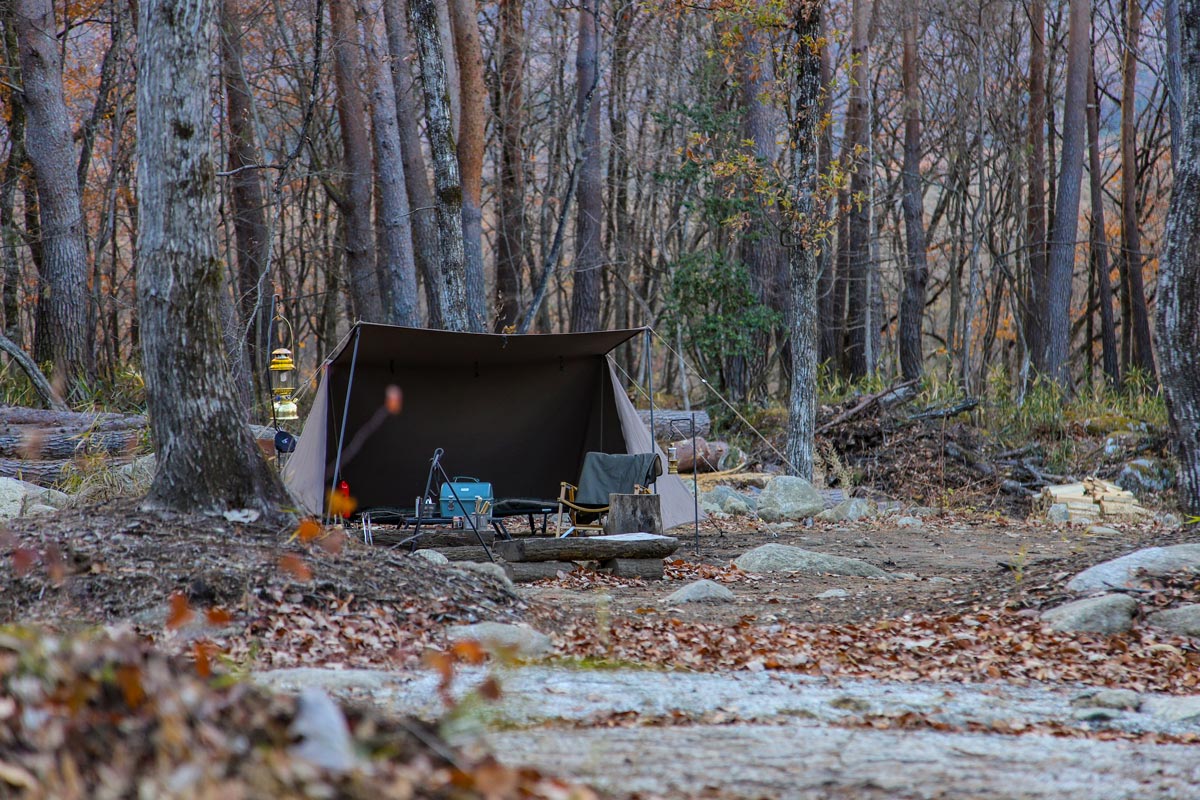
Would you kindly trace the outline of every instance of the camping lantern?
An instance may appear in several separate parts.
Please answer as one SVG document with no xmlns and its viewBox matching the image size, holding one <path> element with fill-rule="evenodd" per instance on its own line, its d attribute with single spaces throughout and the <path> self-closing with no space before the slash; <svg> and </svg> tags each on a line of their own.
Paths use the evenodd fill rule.
<svg viewBox="0 0 1200 800">
<path fill-rule="evenodd" d="M 269 368 L 270 381 L 273 398 L 274 415 L 277 420 L 298 420 L 298 413 L 297 406 L 292 396 L 295 389 L 295 366 L 291 351 L 286 348 L 278 348 L 272 352 L 271 360 Z"/>
<path fill-rule="evenodd" d="M 669 446 L 667 451 L 668 463 L 668 474 L 678 474 L 678 468 L 679 464 L 678 451 L 676 446 L 672 445 Z"/>
</svg>

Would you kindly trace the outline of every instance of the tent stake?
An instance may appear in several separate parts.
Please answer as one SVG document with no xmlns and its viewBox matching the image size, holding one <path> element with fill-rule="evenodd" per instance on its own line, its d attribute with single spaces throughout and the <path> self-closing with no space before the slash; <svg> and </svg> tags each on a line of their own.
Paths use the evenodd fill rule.
<svg viewBox="0 0 1200 800">
<path fill-rule="evenodd" d="M 340 477 L 340 469 L 349 410 L 361 333 L 361 327 L 356 322 L 355 331 L 355 338 L 344 404 L 332 481 L 330 491 L 330 495 L 337 491 L 338 482 Z M 327 514 L 326 521 L 331 521 L 331 516 Z"/>
</svg>

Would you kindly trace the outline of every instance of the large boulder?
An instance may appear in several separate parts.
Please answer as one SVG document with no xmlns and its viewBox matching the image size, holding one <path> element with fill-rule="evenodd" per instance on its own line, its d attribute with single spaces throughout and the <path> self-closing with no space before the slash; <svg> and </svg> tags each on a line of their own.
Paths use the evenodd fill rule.
<svg viewBox="0 0 1200 800">
<path fill-rule="evenodd" d="M 1200 637 L 1200 604 L 1188 604 L 1150 614 L 1146 620 L 1148 624 L 1156 626 L 1177 634 L 1194 637 Z"/>
<path fill-rule="evenodd" d="M 759 518 L 767 522 L 773 522 L 789 519 L 801 519 L 810 517 L 822 511 L 825 505 L 823 496 L 805 479 L 793 476 L 777 476 L 769 481 L 758 498 L 757 511 Z"/>
<path fill-rule="evenodd" d="M 755 499 L 747 495 L 740 493 L 728 486 L 718 485 L 711 490 L 701 493 L 700 498 L 701 502 L 705 507 L 715 509 L 730 514 L 747 515 L 754 510 L 756 503 Z"/>
<path fill-rule="evenodd" d="M 1066 632 L 1089 632 L 1107 634 L 1116 634 L 1126 632 L 1132 627 L 1133 619 L 1139 608 L 1137 601 L 1125 594 L 1109 594 L 1075 601 L 1049 610 L 1042 614 L 1042 619 L 1056 630 Z"/>
<path fill-rule="evenodd" d="M 1124 465 L 1114 481 L 1118 485 L 1140 497 L 1161 492 L 1171 487 L 1174 483 L 1174 474 L 1169 463 L 1164 460 L 1142 457 L 1133 459 Z"/>
<path fill-rule="evenodd" d="M 543 656 L 551 650 L 552 643 L 549 637 L 534 629 L 517 625 L 493 622 L 483 622 L 469 625 L 452 626 L 447 629 L 447 637 L 451 642 L 476 641 L 491 653 L 503 652 L 524 658 Z"/>
<path fill-rule="evenodd" d="M 863 518 L 874 516 L 877 510 L 874 504 L 863 498 L 853 498 L 842 502 L 832 508 L 826 509 L 817 514 L 817 519 L 836 522 L 857 520 Z"/>
<path fill-rule="evenodd" d="M 780 572 L 799 572 L 811 574 L 830 574 L 848 576 L 887 578 L 891 577 L 887 572 L 866 562 L 856 559 L 836 556 L 815 552 L 792 546 L 775 544 L 765 544 L 744 554 L 733 562 L 739 568 L 746 572 L 758 574 Z"/>
<path fill-rule="evenodd" d="M 36 513 L 43 513 L 61 508 L 70 502 L 70 497 L 61 492 L 9 477 L 0 477 L 0 518 L 13 518 L 28 515 L 32 511 Z"/>
<path fill-rule="evenodd" d="M 1183 544 L 1174 546 L 1146 548 L 1116 559 L 1096 565 L 1076 575 L 1067 585 L 1068 590 L 1076 592 L 1091 592 L 1123 587 L 1136 583 L 1135 573 L 1141 571 L 1149 575 L 1162 575 L 1179 570 L 1200 568 L 1200 544 Z"/>
<path fill-rule="evenodd" d="M 694 602 L 733 602 L 734 594 L 726 587 L 711 580 L 703 579 L 688 584 L 663 599 L 663 605 L 675 605 Z"/>
</svg>

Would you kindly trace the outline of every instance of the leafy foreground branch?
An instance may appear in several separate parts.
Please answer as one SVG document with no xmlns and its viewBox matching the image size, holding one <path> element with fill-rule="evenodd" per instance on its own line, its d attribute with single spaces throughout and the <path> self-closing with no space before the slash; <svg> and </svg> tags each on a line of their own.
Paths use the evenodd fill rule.
<svg viewBox="0 0 1200 800">
<path fill-rule="evenodd" d="M 364 798 L 594 798 L 592 791 L 541 775 L 537 770 L 504 767 L 489 757 L 470 758 L 443 742 L 432 725 L 409 719 L 386 720 L 356 708 L 344 713 L 324 695 L 272 696 L 245 684 L 200 677 L 196 665 L 168 658 L 131 634 L 57 638 L 30 629 L 0 629 L 0 795 L 34 798 L 106 796 L 292 798 L 321 797 Z"/>
</svg>

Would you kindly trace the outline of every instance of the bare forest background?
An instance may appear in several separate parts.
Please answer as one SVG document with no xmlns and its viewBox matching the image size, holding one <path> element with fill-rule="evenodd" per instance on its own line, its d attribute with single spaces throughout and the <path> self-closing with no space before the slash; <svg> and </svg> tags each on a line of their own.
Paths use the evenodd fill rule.
<svg viewBox="0 0 1200 800">
<path fill-rule="evenodd" d="M 670 404 L 709 403 L 705 381 L 738 405 L 785 403 L 792 376 L 795 311 L 810 303 L 823 385 L 926 377 L 970 394 L 1021 399 L 1042 375 L 1070 393 L 1119 386 L 1156 391 L 1152 322 L 1172 171 L 1173 97 L 1168 10 L 1161 0 L 835 0 L 821 4 L 739 0 L 687 3 L 664 0 L 220 0 L 219 46 L 211 52 L 212 132 L 221 154 L 217 221 L 224 339 L 243 403 L 263 405 L 267 330 L 275 299 L 293 327 L 302 375 L 307 378 L 355 319 L 465 330 L 572 331 L 652 325 L 654 385 Z M 137 280 L 136 3 L 123 0 L 3 0 L 0 90 L 0 264 L 4 337 L 47 365 L 74 402 L 139 403 L 141 342 Z M 797 247 L 815 259 L 815 297 L 793 296 Z M 636 346 L 618 354 L 630 384 L 646 382 L 646 354 Z M 795 153 L 808 119 L 816 163 Z M 11 371 L 8 401 L 33 400 Z M 807 208 L 786 187 L 807 186 Z M 819 115 L 797 108 L 815 95 Z"/>
</svg>

